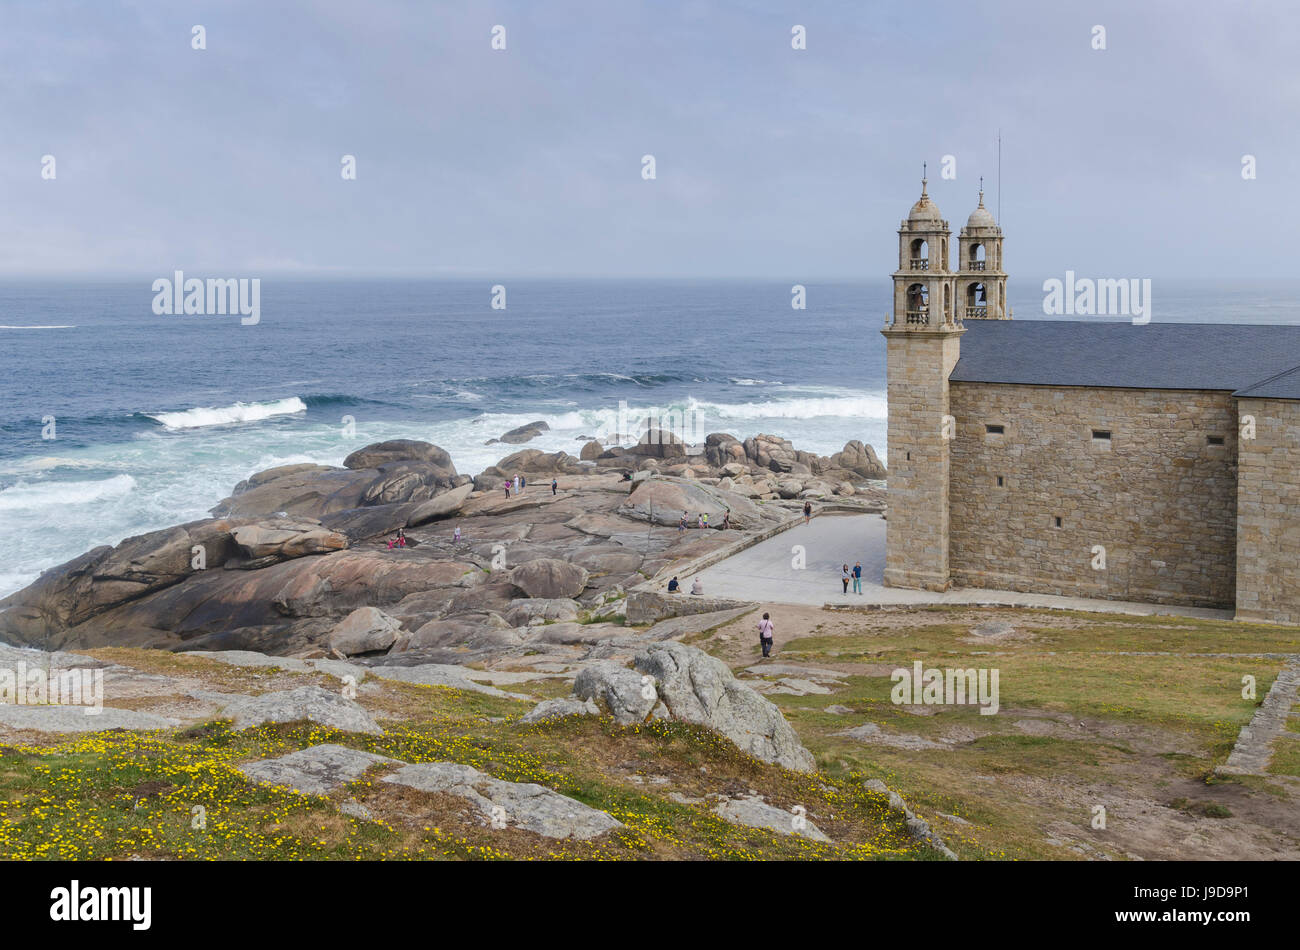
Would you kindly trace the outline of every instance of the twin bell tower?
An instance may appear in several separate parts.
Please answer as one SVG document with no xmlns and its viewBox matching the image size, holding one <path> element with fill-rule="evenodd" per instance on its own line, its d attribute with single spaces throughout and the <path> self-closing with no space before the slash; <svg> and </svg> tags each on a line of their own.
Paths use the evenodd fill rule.
<svg viewBox="0 0 1300 950">
<path fill-rule="evenodd" d="M 965 320 L 1008 319 L 1002 230 L 984 204 L 982 181 L 978 204 L 958 236 L 958 270 L 950 270 L 950 227 L 928 195 L 924 176 L 921 195 L 899 228 L 899 265 L 893 275 L 895 303 L 883 331 L 887 345 L 888 401 L 888 518 L 884 583 L 888 586 L 944 591 L 949 587 L 949 496 L 950 444 L 957 424 L 949 412 L 949 376 L 958 361 Z"/>
</svg>

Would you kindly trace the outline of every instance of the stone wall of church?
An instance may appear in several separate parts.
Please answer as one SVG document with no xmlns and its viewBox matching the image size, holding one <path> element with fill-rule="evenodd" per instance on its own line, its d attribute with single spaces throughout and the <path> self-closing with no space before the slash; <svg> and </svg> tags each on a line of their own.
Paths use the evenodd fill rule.
<svg viewBox="0 0 1300 950">
<path fill-rule="evenodd" d="M 950 462 L 950 567 L 954 583 L 967 586 L 1193 606 L 1231 607 L 1236 593 L 1237 529 L 1237 415 L 1235 399 L 1227 393 L 1074 388 L 952 382 L 948 402 L 956 423 Z M 1111 434 L 1109 439 L 1094 438 L 1094 430 Z M 990 425 L 1004 427 L 1001 435 L 987 430 Z"/>
<path fill-rule="evenodd" d="M 1237 554 L 1239 568 L 1236 604 L 1238 619 L 1300 624 L 1300 403 L 1284 400 L 1240 399 L 1237 404 L 1240 415 Z"/>
</svg>

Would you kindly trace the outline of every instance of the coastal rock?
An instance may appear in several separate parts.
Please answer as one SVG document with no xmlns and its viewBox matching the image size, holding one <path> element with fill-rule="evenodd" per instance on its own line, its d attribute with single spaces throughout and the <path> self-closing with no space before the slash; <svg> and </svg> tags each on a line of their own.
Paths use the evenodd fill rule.
<svg viewBox="0 0 1300 950">
<path fill-rule="evenodd" d="M 842 451 L 832 456 L 829 460 L 832 466 L 854 472 L 863 478 L 876 480 L 886 478 L 887 473 L 872 447 L 857 440 L 847 442 Z"/>
<path fill-rule="evenodd" d="M 14 643 L 46 646 L 49 636 L 116 607 L 170 587 L 200 572 L 194 566 L 197 552 L 202 552 L 207 565 L 214 568 L 240 553 L 227 520 L 203 520 L 128 538 L 115 547 L 101 546 L 44 573 L 30 586 L 0 600 L 0 639 Z"/>
<path fill-rule="evenodd" d="M 484 820 L 534 832 L 548 838 L 591 839 L 622 825 L 605 813 L 537 784 L 507 782 L 493 778 L 469 766 L 447 762 L 433 762 L 406 766 L 383 780 L 389 783 L 406 786 L 423 792 L 451 794 L 468 800 L 477 808 Z"/>
<path fill-rule="evenodd" d="M 420 504 L 408 515 L 405 527 L 416 527 L 458 512 L 474 489 L 473 482 L 466 477 L 464 483 L 440 493 L 431 499 Z"/>
<path fill-rule="evenodd" d="M 452 475 L 456 473 L 451 457 L 444 449 L 430 443 L 414 440 L 398 439 L 372 444 L 353 452 L 345 458 L 343 465 L 348 469 L 374 469 L 391 462 L 408 461 L 423 462 L 445 470 Z"/>
<path fill-rule="evenodd" d="M 329 637 L 329 647 L 347 656 L 386 650 L 393 645 L 401 633 L 401 623 L 377 608 L 368 606 L 356 609 L 335 627 Z"/>
<path fill-rule="evenodd" d="M 518 427 L 505 433 L 500 437 L 499 441 L 508 444 L 522 444 L 551 429 L 545 421 L 539 420 Z"/>
<path fill-rule="evenodd" d="M 242 554 L 249 559 L 271 563 L 269 559 L 282 560 L 346 549 L 348 545 L 347 537 L 311 521 L 284 519 L 277 519 L 234 527 L 231 533 Z"/>
<path fill-rule="evenodd" d="M 511 583 L 520 589 L 530 598 L 553 599 L 574 598 L 581 594 L 586 585 L 589 575 L 587 570 L 575 564 L 554 558 L 538 558 L 519 565 L 512 569 L 508 575 Z"/>
<path fill-rule="evenodd" d="M 514 599 L 504 616 L 506 622 L 515 627 L 527 626 L 531 623 L 548 620 L 557 621 L 567 621 L 576 620 L 578 615 L 578 604 L 572 599 L 558 598 L 554 599 L 538 598 Z"/>
<path fill-rule="evenodd" d="M 720 526 L 725 515 L 730 511 L 732 525 L 741 529 L 761 528 L 781 521 L 785 515 L 780 511 L 765 511 L 753 502 L 734 492 L 726 492 L 719 487 L 688 481 L 674 481 L 658 478 L 651 478 L 636 486 L 621 507 L 621 513 L 638 520 L 649 521 L 652 516 L 655 524 L 676 526 L 683 512 L 687 512 L 688 524 L 693 526 L 701 513 L 708 514 L 710 526 Z"/>
<path fill-rule="evenodd" d="M 242 731 L 267 722 L 289 722 L 308 720 L 343 731 L 380 735 L 382 731 L 362 706 L 338 693 L 315 686 L 305 686 L 294 689 L 267 693 L 257 696 L 238 696 L 223 706 L 221 716 L 232 719 L 234 731 Z"/>
<path fill-rule="evenodd" d="M 726 664 L 698 649 L 674 642 L 654 643 L 634 658 L 633 665 L 638 671 L 654 677 L 658 693 L 673 719 L 696 723 L 723 734 L 745 752 L 765 761 L 798 771 L 815 771 L 815 761 L 775 705 L 735 679 Z"/>
<path fill-rule="evenodd" d="M 579 458 L 582 461 L 596 461 L 604 453 L 604 449 L 599 442 L 594 440 L 585 443 L 580 451 Z"/>
<path fill-rule="evenodd" d="M 672 431 L 655 428 L 651 428 L 645 432 L 630 451 L 635 455 L 662 459 L 681 458 L 687 454 L 682 440 Z"/>
</svg>

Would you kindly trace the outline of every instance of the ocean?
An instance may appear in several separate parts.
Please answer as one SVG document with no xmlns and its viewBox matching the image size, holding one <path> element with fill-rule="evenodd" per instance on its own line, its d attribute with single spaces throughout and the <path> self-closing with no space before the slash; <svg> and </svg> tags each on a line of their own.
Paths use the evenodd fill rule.
<svg viewBox="0 0 1300 950">
<path fill-rule="evenodd" d="M 799 448 L 827 455 L 860 438 L 885 456 L 885 364 L 881 329 L 892 298 L 888 280 L 806 284 L 807 309 L 791 309 L 791 281 L 508 280 L 504 310 L 491 309 L 493 281 L 263 279 L 260 322 L 242 326 L 239 316 L 154 315 L 151 279 L 125 281 L 0 281 L 0 596 L 23 587 L 44 570 L 98 545 L 206 515 L 238 482 L 257 470 L 295 462 L 339 464 L 350 451 L 372 442 L 401 437 L 431 441 L 450 451 L 459 472 L 474 474 L 520 447 L 579 453 L 582 437 L 617 432 L 620 420 L 674 413 L 694 431 L 784 435 Z M 1155 281 L 1154 322 L 1300 322 L 1300 283 Z M 1016 319 L 1042 319 L 1042 282 L 1013 279 L 1008 285 Z M 522 446 L 483 444 L 515 426 L 541 419 L 551 430 Z"/>
</svg>

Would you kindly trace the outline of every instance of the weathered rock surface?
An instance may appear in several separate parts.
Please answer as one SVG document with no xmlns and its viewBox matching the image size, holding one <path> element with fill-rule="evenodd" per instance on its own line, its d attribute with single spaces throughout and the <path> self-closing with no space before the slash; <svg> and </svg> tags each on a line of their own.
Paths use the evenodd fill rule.
<svg viewBox="0 0 1300 950">
<path fill-rule="evenodd" d="M 697 649 L 676 642 L 654 643 L 632 661 L 637 670 L 654 678 L 658 697 L 664 702 L 672 718 L 702 725 L 724 735 L 744 751 L 762 760 L 798 771 L 815 771 L 815 761 L 776 706 L 735 679 L 725 663 Z"/>
<path fill-rule="evenodd" d="M 406 786 L 420 791 L 455 795 L 471 802 L 487 822 L 495 821 L 509 827 L 531 831 L 549 838 L 591 839 L 622 825 L 605 813 L 537 784 L 507 782 L 493 778 L 469 766 L 446 762 L 409 765 L 386 777 L 385 782 Z"/>
<path fill-rule="evenodd" d="M 592 701 L 602 711 L 610 715 L 619 723 L 626 724 L 645 721 L 657 704 L 658 698 L 652 684 L 643 684 L 642 674 L 613 662 L 596 662 L 585 667 L 575 678 L 574 693 L 578 699 Z"/>
<path fill-rule="evenodd" d="M 222 717 L 232 719 L 235 731 L 242 731 L 267 722 L 288 722 L 308 720 L 343 731 L 376 734 L 383 732 L 363 707 L 337 693 L 314 686 L 305 686 L 289 690 L 266 693 L 259 696 L 236 696 L 225 704 L 222 710 Z"/>
<path fill-rule="evenodd" d="M 356 780 L 369 768 L 378 764 L 399 763 L 396 759 L 335 744 L 319 744 L 273 759 L 254 760 L 239 767 L 252 781 L 289 787 L 305 794 L 324 795 L 336 788 Z"/>
<path fill-rule="evenodd" d="M 551 721 L 574 715 L 598 715 L 600 711 L 595 702 L 588 700 L 583 701 L 574 699 L 561 698 L 542 701 L 520 719 L 520 724 L 530 724 Z"/>
<path fill-rule="evenodd" d="M 726 820 L 751 827 L 768 829 L 785 835 L 796 835 L 820 842 L 830 842 L 829 838 L 814 824 L 805 817 L 770 805 L 757 796 L 746 796 L 739 798 L 726 800 L 716 805 L 713 811 Z"/>
<path fill-rule="evenodd" d="M 503 434 L 498 441 L 509 444 L 522 444 L 551 429 L 545 421 L 539 420 L 515 428 Z"/>
<path fill-rule="evenodd" d="M 375 607 L 362 607 L 353 611 L 330 632 L 329 647 L 347 656 L 386 650 L 396 642 L 402 631 L 400 622 Z"/>
<path fill-rule="evenodd" d="M 151 730 L 173 727 L 180 724 L 180 720 L 142 711 L 104 707 L 99 714 L 88 714 L 89 706 L 63 705 L 30 705 L 0 704 L 0 725 L 18 729 L 60 733 L 98 732 L 113 729 Z"/>
<path fill-rule="evenodd" d="M 236 526 L 230 532 L 243 555 L 252 560 L 272 562 L 266 559 L 282 560 L 346 549 L 348 545 L 348 537 L 310 521 L 283 519 L 271 520 Z"/>
<path fill-rule="evenodd" d="M 538 558 L 519 565 L 512 569 L 509 575 L 510 582 L 521 590 L 530 598 L 540 598 L 549 600 L 574 598 L 580 595 L 586 586 L 589 574 L 586 569 L 569 562 L 553 558 Z"/>
<path fill-rule="evenodd" d="M 348 469 L 373 469 L 385 464 L 398 461 L 411 461 L 424 462 L 446 470 L 452 475 L 456 474 L 452 460 L 449 453 L 437 446 L 427 442 L 399 439 L 369 445 L 350 454 L 344 461 L 343 466 Z"/>
</svg>

